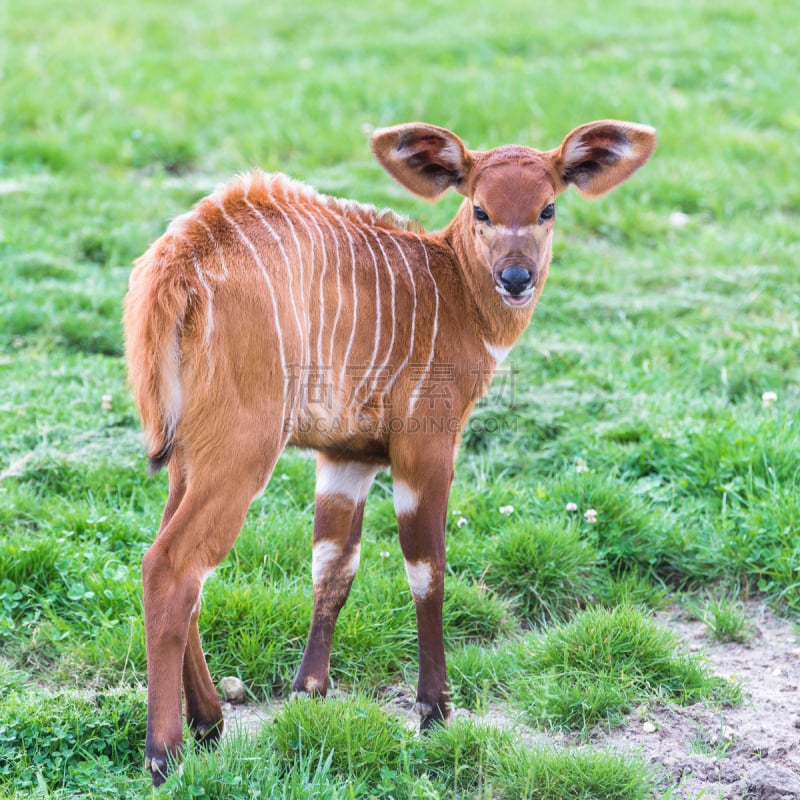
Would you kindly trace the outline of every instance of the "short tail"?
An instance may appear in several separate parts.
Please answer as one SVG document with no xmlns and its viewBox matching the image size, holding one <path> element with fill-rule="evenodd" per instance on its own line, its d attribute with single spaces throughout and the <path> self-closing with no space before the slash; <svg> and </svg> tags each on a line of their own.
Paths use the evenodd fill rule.
<svg viewBox="0 0 800 800">
<path fill-rule="evenodd" d="M 175 445 L 177 428 L 183 405 L 180 366 L 180 333 L 188 310 L 191 288 L 187 279 L 185 254 L 181 253 L 181 241 L 165 236 L 154 243 L 142 257 L 137 260 L 130 277 L 129 291 L 125 299 L 123 320 L 129 378 L 147 439 L 148 455 L 151 472 L 156 472 L 169 461 Z"/>
</svg>

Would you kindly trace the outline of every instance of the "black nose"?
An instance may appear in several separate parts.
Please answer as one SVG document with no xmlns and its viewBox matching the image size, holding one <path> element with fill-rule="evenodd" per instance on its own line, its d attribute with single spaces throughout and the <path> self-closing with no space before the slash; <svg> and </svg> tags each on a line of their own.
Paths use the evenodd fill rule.
<svg viewBox="0 0 800 800">
<path fill-rule="evenodd" d="M 513 295 L 518 295 L 530 288 L 532 276 L 531 272 L 520 267 L 511 267 L 502 271 L 499 276 L 500 283 L 502 284 L 503 288 Z"/>
</svg>

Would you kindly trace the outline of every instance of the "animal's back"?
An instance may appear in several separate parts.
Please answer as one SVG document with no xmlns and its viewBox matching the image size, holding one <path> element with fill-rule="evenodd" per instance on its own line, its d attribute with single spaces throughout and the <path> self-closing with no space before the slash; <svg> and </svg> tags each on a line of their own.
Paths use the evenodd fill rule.
<svg viewBox="0 0 800 800">
<path fill-rule="evenodd" d="M 197 204 L 191 212 L 175 219 L 161 238 L 136 262 L 126 303 L 125 324 L 130 377 L 150 443 L 150 455 L 154 468 L 167 460 L 177 433 L 203 424 L 204 417 L 226 411 L 282 417 L 283 429 L 294 443 L 316 448 L 355 447 L 375 451 L 374 441 L 387 439 L 386 414 L 408 409 L 416 386 L 432 368 L 438 323 L 440 297 L 430 267 L 427 241 L 390 213 L 323 195 L 287 177 L 256 172 L 237 178 Z"/>
</svg>

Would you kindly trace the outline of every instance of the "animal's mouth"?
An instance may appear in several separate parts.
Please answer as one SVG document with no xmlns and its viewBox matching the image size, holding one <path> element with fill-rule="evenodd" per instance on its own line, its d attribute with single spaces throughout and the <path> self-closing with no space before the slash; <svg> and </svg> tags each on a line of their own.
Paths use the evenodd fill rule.
<svg viewBox="0 0 800 800">
<path fill-rule="evenodd" d="M 537 287 L 533 286 L 517 294 L 513 294 L 501 286 L 495 284 L 495 289 L 502 297 L 504 303 L 511 307 L 518 308 L 522 308 L 528 305 L 532 301 Z"/>
</svg>

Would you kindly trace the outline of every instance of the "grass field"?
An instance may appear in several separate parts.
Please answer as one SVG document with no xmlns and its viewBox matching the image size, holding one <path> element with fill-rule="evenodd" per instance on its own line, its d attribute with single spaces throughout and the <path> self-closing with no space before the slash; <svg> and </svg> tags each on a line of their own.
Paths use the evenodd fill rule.
<svg viewBox="0 0 800 800">
<path fill-rule="evenodd" d="M 649 611 L 675 599 L 707 615 L 716 636 L 746 635 L 734 603 L 757 593 L 792 618 L 800 612 L 800 273 L 796 4 L 779 2 L 563 2 L 539 8 L 521 0 L 476 4 L 433 0 L 296 3 L 66 3 L 8 0 L 0 36 L 0 590 L 0 798 L 134 798 L 150 793 L 143 769 L 145 667 L 140 584 L 140 558 L 154 535 L 166 495 L 166 477 L 148 478 L 137 418 L 126 388 L 119 319 L 131 261 L 179 214 L 229 176 L 252 166 L 284 171 L 324 191 L 395 209 L 434 229 L 447 223 L 460 200 L 454 195 L 430 207 L 401 192 L 371 159 L 367 134 L 374 127 L 419 119 L 451 128 L 475 150 L 515 141 L 546 149 L 583 121 L 611 117 L 655 125 L 660 144 L 651 162 L 615 194 L 589 204 L 572 191 L 561 198 L 551 279 L 536 316 L 464 436 L 450 505 L 445 626 L 455 703 L 479 712 L 502 700 L 526 729 L 587 730 L 619 723 L 634 706 L 654 700 L 736 702 L 739 694 L 655 625 Z M 467 721 L 422 739 L 406 730 L 381 702 L 382 689 L 416 680 L 414 617 L 396 538 L 389 476 L 380 476 L 368 499 L 361 568 L 335 636 L 331 674 L 345 696 L 326 703 L 285 703 L 257 738 L 234 734 L 217 754 L 188 753 L 185 771 L 168 783 L 169 797 L 635 798 L 669 796 L 674 787 L 639 760 L 577 745 L 560 750 L 527 746 L 518 734 Z M 255 502 L 234 552 L 206 585 L 201 628 L 213 676 L 240 675 L 255 700 L 287 697 L 311 616 L 310 555 L 314 462 L 306 453 L 286 452 L 265 495 Z"/>
</svg>

